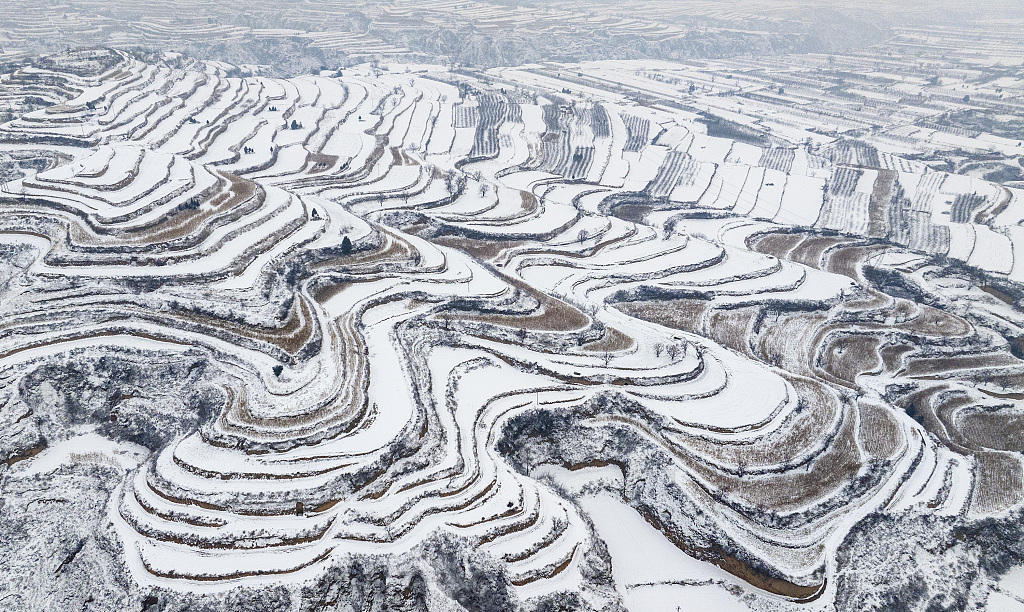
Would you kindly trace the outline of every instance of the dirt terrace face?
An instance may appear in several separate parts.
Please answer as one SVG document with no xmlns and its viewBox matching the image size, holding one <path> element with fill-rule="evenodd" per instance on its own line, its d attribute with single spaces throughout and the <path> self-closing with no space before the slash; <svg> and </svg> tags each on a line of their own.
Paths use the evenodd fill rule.
<svg viewBox="0 0 1024 612">
<path fill-rule="evenodd" d="M 337 76 L 243 77 L 219 63 L 151 61 L 110 50 L 105 63 L 76 54 L 4 79 L 5 96 L 45 79 L 62 104 L 19 116 L 0 126 L 0 150 L 25 164 L 0 197 L 0 386 L 3 409 L 0 486 L 15 504 L 30 503 L 29 479 L 99 479 L 92 503 L 106 515 L 105 548 L 82 543 L 73 555 L 123 567 L 119 601 L 232 601 L 241 588 L 270 589 L 315 598 L 309 586 L 357 563 L 384 563 L 410 594 L 426 575 L 442 597 L 470 609 L 484 592 L 507 608 L 534 609 L 560 598 L 601 610 L 653 601 L 628 576 L 637 563 L 609 523 L 634 524 L 636 542 L 691 559 L 651 583 L 682 599 L 708 588 L 739 603 L 780 602 L 817 609 L 851 596 L 834 562 L 847 534 L 867 515 L 941 517 L 958 525 L 1017 511 L 1023 499 L 1017 402 L 1023 396 L 1021 281 L 1019 198 L 998 186 L 929 170 L 835 140 L 830 157 L 815 143 L 753 144 L 708 135 L 706 124 L 668 107 L 635 104 L 613 93 L 637 84 L 620 63 L 605 72 L 610 100 L 598 104 L 566 87 L 544 90 L 536 72 L 495 71 L 487 81 L 438 69 L 393 73 L 364 65 Z M 26 610 L 43 599 L 51 584 L 38 581 L 10 599 Z M 942 208 L 969 201 L 975 214 L 943 219 Z M 468 586 L 435 577 L 453 562 Z"/>
</svg>

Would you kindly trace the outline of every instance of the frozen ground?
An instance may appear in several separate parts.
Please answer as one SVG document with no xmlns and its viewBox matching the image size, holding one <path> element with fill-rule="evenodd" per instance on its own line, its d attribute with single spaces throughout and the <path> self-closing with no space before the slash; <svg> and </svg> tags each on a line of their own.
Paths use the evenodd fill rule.
<svg viewBox="0 0 1024 612">
<path fill-rule="evenodd" d="M 0 193 L 0 604 L 3 610 L 686 610 L 1020 609 L 1021 605 L 1024 402 L 1024 238 L 1019 189 L 935 169 L 864 142 L 827 134 L 809 117 L 773 116 L 770 142 L 725 129 L 691 110 L 634 100 L 672 90 L 692 66 L 600 61 L 572 68 L 584 90 L 547 65 L 458 74 L 436 66 L 357 66 L 289 79 L 245 76 L 228 65 L 100 49 L 64 54 L 0 78 L 4 96 L 37 95 L 51 102 L 0 124 L 0 152 L 17 168 Z"/>
</svg>

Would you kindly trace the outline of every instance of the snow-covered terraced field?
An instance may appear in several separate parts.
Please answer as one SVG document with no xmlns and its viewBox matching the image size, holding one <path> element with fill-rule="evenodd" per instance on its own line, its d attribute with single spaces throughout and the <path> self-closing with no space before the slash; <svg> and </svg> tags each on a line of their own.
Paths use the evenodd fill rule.
<svg viewBox="0 0 1024 612">
<path fill-rule="evenodd" d="M 0 86 L 14 90 L 38 79 L 60 84 L 61 103 L 0 124 L 0 150 L 44 156 L 48 163 L 4 184 L 0 207 L 0 479 L 24 484 L 89 462 L 110 485 L 95 506 L 107 548 L 84 538 L 60 569 L 80 555 L 109 554 L 131 586 L 103 601 L 219 596 L 256 588 L 303 597 L 357 562 L 391 569 L 425 563 L 428 586 L 407 586 L 436 609 L 590 609 L 657 609 L 690 598 L 761 609 L 834 609 L 858 584 L 842 570 L 850 535 L 865 517 L 917 514 L 960 522 L 1005 517 L 1023 504 L 1021 402 L 1024 398 L 1024 264 L 1019 192 L 973 179 L 850 155 L 825 157 L 801 143 L 760 147 L 713 136 L 684 113 L 622 101 L 593 101 L 516 82 L 518 72 L 494 70 L 487 82 L 446 72 L 395 73 L 350 67 L 341 77 L 235 78 L 220 64 L 147 64 L 126 53 L 100 52 L 108 69 L 15 75 Z M 4 609 L 39 610 L 45 587 L 20 577 Z M 459 588 L 442 558 L 470 578 Z M 18 484 L 7 507 L 28 503 Z M 29 575 L 12 561 L 11 576 Z"/>
</svg>

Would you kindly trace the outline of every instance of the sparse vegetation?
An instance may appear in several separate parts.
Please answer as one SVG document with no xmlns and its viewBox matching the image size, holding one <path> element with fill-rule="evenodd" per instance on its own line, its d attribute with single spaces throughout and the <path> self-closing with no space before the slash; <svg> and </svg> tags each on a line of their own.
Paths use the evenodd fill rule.
<svg viewBox="0 0 1024 612">
<path fill-rule="evenodd" d="M 674 6 L 638 1 L 646 12 L 627 16 L 616 6 L 525 5 L 511 12 L 479 3 L 303 4 L 282 21 L 258 0 L 242 16 L 211 2 L 179 19 L 174 39 L 190 54 L 96 48 L 8 60 L 0 74 L 0 419 L 0 608 L 194 610 L 623 610 L 710 593 L 765 609 L 804 602 L 839 609 L 960 609 L 984 607 L 992 583 L 1023 560 L 1011 542 L 1024 494 L 1019 401 L 1024 401 L 1024 237 L 1019 190 L 1021 145 L 1007 136 L 1020 108 L 1020 82 L 1013 67 L 985 67 L 980 54 L 1012 55 L 1015 42 L 994 32 L 972 47 L 959 29 L 906 24 L 884 41 L 873 26 L 854 20 L 840 33 L 816 13 L 782 31 L 785 3 L 755 21 L 742 7 Z M 127 39 L 141 31 L 156 50 L 169 36 L 162 7 L 118 21 Z M 92 5 L 39 21 L 36 37 L 57 22 L 72 40 L 97 24 Z M 5 48 L 27 38 L 19 28 L 5 34 Z"/>
</svg>

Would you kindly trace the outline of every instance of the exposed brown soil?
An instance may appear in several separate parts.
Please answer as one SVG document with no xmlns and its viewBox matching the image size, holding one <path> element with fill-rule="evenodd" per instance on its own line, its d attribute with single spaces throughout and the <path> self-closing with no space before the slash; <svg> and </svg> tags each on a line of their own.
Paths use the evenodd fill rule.
<svg viewBox="0 0 1024 612">
<path fill-rule="evenodd" d="M 678 300 L 650 301 L 620 302 L 613 305 L 616 309 L 630 316 L 676 329 L 700 334 L 702 328 L 701 319 L 710 305 L 708 301 L 691 299 L 676 299 Z"/>
<path fill-rule="evenodd" d="M 7 458 L 2 463 L 9 467 L 20 461 L 30 459 L 40 453 L 47 448 L 47 443 L 44 438 L 39 444 Z"/>
<path fill-rule="evenodd" d="M 858 282 L 865 282 L 859 268 L 863 261 L 875 254 L 885 249 L 886 247 L 872 246 L 851 245 L 836 248 L 828 252 L 825 270 L 846 276 Z"/>
<path fill-rule="evenodd" d="M 307 164 L 310 168 L 310 173 L 318 173 L 326 171 L 337 164 L 338 160 L 338 156 L 319 153 L 309 153 L 307 156 Z"/>
<path fill-rule="evenodd" d="M 508 276 L 502 276 L 506 281 L 537 300 L 540 304 L 539 308 L 527 314 L 473 313 L 460 313 L 459 317 L 468 320 L 484 321 L 491 324 L 514 328 L 520 328 L 538 331 L 578 331 L 590 325 L 591 321 L 587 315 L 570 304 L 536 290 L 527 284 Z"/>
<path fill-rule="evenodd" d="M 807 236 L 790 254 L 790 259 L 795 262 L 804 264 L 817 269 L 824 269 L 824 260 L 826 252 L 838 245 L 849 241 L 848 239 L 835 237 L 821 236 Z"/>
<path fill-rule="evenodd" d="M 992 354 L 970 355 L 954 355 L 943 357 L 926 358 L 920 357 L 909 359 L 906 369 L 906 375 L 912 377 L 928 377 L 932 378 L 950 374 L 957 371 L 1013 365 L 1018 365 L 1020 361 L 1008 354 L 1000 353 Z"/>
<path fill-rule="evenodd" d="M 744 308 L 724 310 L 720 309 L 712 310 L 707 318 L 707 329 L 712 339 L 725 346 L 746 355 L 751 355 L 751 349 L 749 345 L 749 330 L 752 323 L 757 317 L 760 311 L 760 307 L 744 307 Z"/>
<path fill-rule="evenodd" d="M 643 508 L 637 509 L 645 520 L 665 535 L 677 548 L 696 558 L 708 561 L 755 587 L 771 593 L 803 602 L 813 601 L 824 591 L 824 583 L 817 585 L 800 585 L 782 578 L 770 576 L 756 570 L 737 558 L 718 548 L 709 550 L 696 548 L 682 536 L 665 527 L 658 515 Z"/>
<path fill-rule="evenodd" d="M 859 374 L 878 371 L 883 364 L 878 350 L 881 342 L 878 338 L 862 335 L 849 335 L 834 338 L 829 344 L 821 349 L 825 357 L 822 364 L 823 369 L 839 379 L 854 385 Z"/>
<path fill-rule="evenodd" d="M 975 455 L 975 469 L 976 479 L 972 490 L 971 507 L 976 512 L 985 513 L 1003 510 L 1017 504 L 1024 495 L 1024 481 L 1020 459 L 1006 454 L 988 452 Z"/>
<path fill-rule="evenodd" d="M 205 206 L 177 211 L 163 218 L 157 225 L 131 230 L 134 235 L 133 241 L 137 243 L 156 243 L 174 240 L 186 236 L 194 236 L 198 239 L 210 231 L 201 231 L 210 219 L 220 215 L 228 214 L 241 205 L 252 200 L 256 189 L 256 183 L 225 173 L 224 177 L 227 181 L 227 189 L 216 196 Z"/>
<path fill-rule="evenodd" d="M 404 150 L 403 150 L 398 147 L 391 147 L 390 149 L 392 156 L 394 166 L 401 166 L 416 165 L 415 161 L 408 157 Z"/>
<path fill-rule="evenodd" d="M 752 477 L 730 478 L 723 485 L 734 494 L 752 504 L 778 511 L 794 510 L 825 498 L 855 477 L 862 465 L 853 420 L 847 415 L 840 433 L 830 447 L 810 464 L 808 469 L 800 468 L 791 470 L 783 474 Z M 805 445 L 812 441 L 804 441 Z"/>
<path fill-rule="evenodd" d="M 804 239 L 804 235 L 793 233 L 768 233 L 753 236 L 746 242 L 749 249 L 781 259 L 786 259 L 789 252 Z"/>
<path fill-rule="evenodd" d="M 965 438 L 980 447 L 996 450 L 1017 452 L 1024 453 L 1024 414 L 1012 412 L 995 411 L 991 412 L 973 412 L 960 416 L 958 422 L 961 431 Z"/>
<path fill-rule="evenodd" d="M 863 448 L 874 457 L 881 459 L 890 458 L 898 448 L 901 438 L 900 428 L 887 409 L 862 402 L 858 407 L 860 420 L 858 438 Z"/>
<path fill-rule="evenodd" d="M 226 320 L 218 320 L 208 317 L 191 316 L 187 318 L 203 325 L 215 327 L 254 340 L 264 341 L 276 345 L 289 354 L 296 354 L 313 335 L 316 318 L 305 298 L 300 295 L 279 327 L 261 327 L 249 326 Z"/>
<path fill-rule="evenodd" d="M 629 336 L 612 327 L 606 327 L 605 332 L 599 340 L 585 344 L 582 348 L 587 351 L 596 353 L 613 352 L 626 350 L 632 348 L 635 344 L 634 340 Z"/>
<path fill-rule="evenodd" d="M 886 373 L 894 373 L 901 367 L 904 356 L 916 350 L 916 347 L 910 344 L 902 343 L 893 345 L 887 345 L 880 350 L 880 354 Z"/>
<path fill-rule="evenodd" d="M 432 239 L 434 243 L 457 249 L 481 261 L 488 261 L 496 258 L 508 251 L 526 244 L 526 241 L 510 240 L 476 240 L 461 236 L 442 236 Z"/>
</svg>

